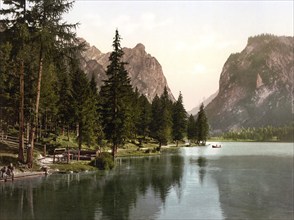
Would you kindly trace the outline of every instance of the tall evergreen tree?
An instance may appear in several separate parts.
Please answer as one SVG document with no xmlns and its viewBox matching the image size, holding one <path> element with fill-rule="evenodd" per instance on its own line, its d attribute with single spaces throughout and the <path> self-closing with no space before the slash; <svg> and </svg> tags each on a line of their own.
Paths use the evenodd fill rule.
<svg viewBox="0 0 294 220">
<path fill-rule="evenodd" d="M 94 144 L 96 120 L 96 106 L 97 106 L 91 93 L 90 83 L 86 77 L 86 74 L 78 68 L 72 73 L 72 96 L 73 100 L 72 107 L 74 110 L 75 120 L 74 120 L 78 128 L 78 137 L 77 135 L 79 150 L 81 150 L 83 142 L 89 146 Z"/>
<path fill-rule="evenodd" d="M 68 24 L 62 20 L 62 14 L 67 13 L 74 3 L 67 0 L 5 0 L 0 2 L 6 6 L 0 10 L 0 14 L 5 16 L 1 23 L 0 31 L 4 30 L 5 42 L 9 42 L 12 46 L 11 53 L 11 60 L 13 64 L 12 72 L 19 72 L 19 92 L 12 92 L 19 96 L 19 125 L 19 160 L 23 160 L 24 126 L 24 114 L 29 115 L 29 118 L 33 118 L 30 139 L 31 151 L 28 151 L 27 162 L 32 165 L 34 142 L 39 113 L 42 80 L 43 66 L 48 67 L 58 59 L 52 60 L 56 55 L 60 55 L 58 61 L 66 53 L 68 53 L 68 48 L 72 48 L 73 42 L 75 42 L 75 34 L 72 30 L 76 27 L 76 24 Z M 25 92 L 30 95 L 34 95 L 35 99 L 34 103 L 25 96 Z M 34 109 L 30 108 L 34 104 Z M 30 102 L 24 103 L 24 100 Z M 1 44 L 3 39 L 1 36 Z M 36 82 L 36 86 L 32 85 Z M 35 77 L 38 80 L 34 81 Z M 26 92 L 23 88 L 26 87 Z M 32 89 L 36 90 L 33 93 Z M 30 72 L 30 74 L 24 74 Z M 38 74 L 32 74 L 33 72 Z M 32 112 L 32 117 L 30 117 Z"/>
<path fill-rule="evenodd" d="M 157 94 L 156 95 L 153 99 L 151 106 L 151 117 L 150 130 L 150 134 L 152 138 L 157 139 L 158 139 L 159 124 L 161 115 L 160 114 L 161 104 L 160 99 Z"/>
<path fill-rule="evenodd" d="M 152 116 L 151 129 L 151 133 L 152 137 L 156 139 L 159 143 L 159 151 L 161 148 L 162 144 L 167 144 L 172 138 L 172 102 L 169 98 L 168 91 L 167 93 L 167 88 L 165 87 L 164 91 L 160 98 L 159 99 L 157 95 L 153 100 L 152 105 Z"/>
<path fill-rule="evenodd" d="M 32 23 L 33 34 L 32 35 L 36 43 L 38 43 L 38 68 L 36 94 L 34 113 L 34 119 L 32 123 L 30 138 L 30 143 L 31 147 L 28 152 L 27 159 L 28 164 L 32 166 L 34 144 L 39 111 L 40 97 L 42 77 L 43 72 L 44 60 L 46 63 L 48 57 L 54 56 L 54 53 L 62 53 L 66 47 L 72 43 L 75 39 L 75 34 L 72 30 L 76 28 L 76 24 L 68 24 L 62 21 L 62 15 L 70 10 L 73 4 L 74 3 L 66 0 L 31 0 L 32 6 L 32 12 L 33 24 Z"/>
<path fill-rule="evenodd" d="M 173 106 L 172 119 L 173 117 L 173 138 L 176 142 L 176 146 L 178 146 L 178 141 L 183 139 L 184 138 L 186 133 L 187 119 L 187 114 L 185 109 L 183 105 L 183 98 L 181 93 L 180 92 L 178 99 Z"/>
<path fill-rule="evenodd" d="M 196 142 L 194 141 L 198 138 L 197 137 L 196 122 L 194 116 L 191 114 L 188 119 L 187 126 L 187 137 L 190 142 L 190 143 L 192 142 Z"/>
<path fill-rule="evenodd" d="M 198 113 L 196 121 L 197 139 L 197 144 L 204 144 L 206 143 L 209 132 L 209 127 L 207 119 L 205 112 L 203 102 L 200 107 L 200 109 Z"/>
<path fill-rule="evenodd" d="M 44 80 L 42 80 L 41 86 L 41 90 L 42 98 L 40 101 L 40 109 L 39 119 L 40 123 L 39 124 L 40 134 L 42 129 L 46 131 L 47 134 L 48 130 L 48 127 L 52 128 L 57 126 L 58 114 L 58 103 L 59 99 L 58 88 L 58 84 L 57 71 L 54 65 L 51 62 L 48 66 L 47 62 L 44 71 Z"/>
<path fill-rule="evenodd" d="M 150 134 L 151 113 L 151 105 L 147 99 L 144 95 L 141 95 L 139 98 L 139 115 L 136 127 L 137 127 L 137 131 L 138 135 L 143 136 L 143 140 L 144 139 Z"/>
<path fill-rule="evenodd" d="M 69 74 L 64 69 L 62 73 L 58 75 L 59 80 L 58 89 L 58 98 L 59 96 L 57 107 L 58 105 L 58 120 L 61 124 L 60 125 L 62 129 L 62 133 L 64 134 L 64 131 L 66 127 L 67 129 L 67 135 L 69 140 L 69 134 L 70 126 L 72 126 L 74 122 L 74 110 L 72 106 L 73 99 L 72 95 L 71 82 Z"/>
<path fill-rule="evenodd" d="M 118 30 L 116 30 L 114 39 L 113 44 L 113 51 L 110 56 L 109 59 L 110 64 L 108 66 L 106 72 L 108 79 L 104 81 L 104 85 L 101 87 L 100 94 L 101 99 L 102 103 L 102 112 L 104 132 L 107 138 L 112 144 L 112 152 L 113 158 L 116 153 L 119 146 L 123 144 L 125 140 L 130 134 L 129 130 L 131 121 L 131 113 L 130 98 L 132 94 L 132 88 L 130 83 L 130 79 L 127 72 L 125 68 L 126 63 L 122 61 L 123 55 L 124 54 L 120 44 L 121 38 L 119 34 Z"/>
<path fill-rule="evenodd" d="M 93 126 L 93 137 L 92 139 L 96 146 L 97 145 L 101 145 L 103 140 L 104 136 L 103 130 L 101 122 L 101 117 L 100 112 L 101 114 L 100 103 L 100 98 L 98 92 L 96 83 L 95 78 L 93 73 L 90 83 L 90 95 L 91 105 L 95 111 L 93 114 L 94 117 L 92 123 L 94 123 Z"/>
<path fill-rule="evenodd" d="M 13 46 L 11 52 L 11 58 L 14 64 L 13 67 L 19 74 L 19 94 L 17 91 L 19 101 L 18 105 L 19 141 L 19 147 L 18 160 L 22 162 L 24 161 L 24 105 L 24 82 L 25 60 L 25 56 L 27 56 L 27 49 L 25 44 L 29 37 L 29 24 L 31 19 L 27 19 L 29 18 L 26 6 L 26 0 L 6 0 L 2 2 L 7 7 L 0 9 L 0 15 L 4 15 L 4 19 L 0 21 L 0 23 L 4 31 L 3 31 L 2 35 L 6 37 L 3 42 L 9 41 Z"/>
</svg>

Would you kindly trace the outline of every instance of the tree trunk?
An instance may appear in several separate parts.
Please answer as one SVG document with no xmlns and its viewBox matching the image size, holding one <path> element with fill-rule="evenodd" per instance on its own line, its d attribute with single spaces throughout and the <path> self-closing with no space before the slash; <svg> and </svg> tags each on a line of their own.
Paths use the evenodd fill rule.
<svg viewBox="0 0 294 220">
<path fill-rule="evenodd" d="M 67 141 L 69 141 L 69 124 L 67 127 Z"/>
<path fill-rule="evenodd" d="M 19 106 L 19 147 L 18 156 L 18 160 L 23 163 L 24 161 L 24 62 L 25 61 L 21 60 L 20 71 L 20 87 Z"/>
<path fill-rule="evenodd" d="M 33 163 L 33 159 L 34 141 L 36 133 L 36 129 L 38 120 L 39 106 L 40 99 L 41 81 L 42 77 L 43 61 L 43 50 L 41 46 L 40 53 L 39 68 L 38 73 L 37 92 L 35 109 L 35 113 L 34 118 L 31 129 L 30 142 L 30 150 L 28 150 L 27 157 L 27 162 L 29 167 L 31 168 Z"/>
<path fill-rule="evenodd" d="M 113 160 L 114 162 L 116 151 L 117 153 L 117 144 L 113 144 L 112 150 L 112 154 Z"/>
<path fill-rule="evenodd" d="M 76 127 L 76 137 L 79 137 L 79 124 L 77 122 Z"/>
<path fill-rule="evenodd" d="M 29 143 L 29 139 L 30 129 L 30 124 L 31 123 L 27 122 L 26 136 L 26 138 L 27 143 Z M 29 120 L 30 120 L 30 119 L 29 118 Z"/>
<path fill-rule="evenodd" d="M 78 124 L 77 123 L 78 127 L 78 135 L 79 133 L 78 140 L 78 149 L 79 147 L 78 152 L 78 162 L 80 159 L 80 153 L 82 146 L 82 135 L 80 130 L 82 126 Z"/>
</svg>

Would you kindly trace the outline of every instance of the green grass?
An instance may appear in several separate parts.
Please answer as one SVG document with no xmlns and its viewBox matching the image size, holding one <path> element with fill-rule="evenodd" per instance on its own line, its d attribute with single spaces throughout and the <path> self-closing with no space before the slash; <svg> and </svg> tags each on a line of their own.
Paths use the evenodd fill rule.
<svg viewBox="0 0 294 220">
<path fill-rule="evenodd" d="M 89 166 L 89 162 L 80 161 L 78 162 L 72 162 L 68 164 L 54 164 L 50 165 L 50 167 L 52 170 L 56 170 L 57 169 L 61 172 L 68 172 L 72 171 L 75 172 L 92 171 L 97 171 L 98 169 L 90 165 Z"/>
</svg>

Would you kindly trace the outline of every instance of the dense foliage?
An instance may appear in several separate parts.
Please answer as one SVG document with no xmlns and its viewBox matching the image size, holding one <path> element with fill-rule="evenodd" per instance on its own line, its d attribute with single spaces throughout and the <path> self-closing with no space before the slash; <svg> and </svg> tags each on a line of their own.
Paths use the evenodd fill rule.
<svg viewBox="0 0 294 220">
<path fill-rule="evenodd" d="M 115 164 L 114 163 L 112 156 L 112 155 L 106 152 L 104 152 L 99 155 L 99 156 L 94 159 L 96 160 L 91 161 L 91 165 L 96 167 L 101 170 L 108 170 L 113 169 Z"/>
<path fill-rule="evenodd" d="M 114 49 L 109 58 L 110 63 L 107 68 L 106 72 L 108 79 L 104 81 L 104 84 L 101 88 L 100 94 L 102 107 L 102 120 L 104 131 L 106 137 L 112 144 L 112 152 L 114 157 L 118 147 L 122 145 L 127 138 L 130 137 L 130 131 L 133 126 L 133 122 L 131 116 L 131 97 L 133 96 L 133 92 L 128 73 L 125 68 L 126 63 L 122 62 L 122 58 L 124 54 L 120 45 L 121 38 L 117 29 L 116 31 L 113 43 L 113 49 Z"/>
<path fill-rule="evenodd" d="M 225 139 L 240 140 L 264 141 L 288 141 L 293 142 L 294 140 L 294 124 L 290 124 L 292 125 L 288 125 L 281 127 L 274 127 L 270 126 L 258 128 L 243 128 L 238 131 L 233 131 L 225 133 L 222 137 Z"/>
<path fill-rule="evenodd" d="M 116 29 L 113 44 L 113 51 L 109 58 L 109 65 L 106 70 L 107 78 L 100 89 L 96 87 L 95 72 L 90 80 L 81 69 L 79 61 L 79 56 L 83 47 L 77 40 L 74 30 L 76 26 L 62 22 L 62 15 L 72 7 L 72 2 L 64 0 L 30 0 L 25 1 L 3 1 L 5 6 L 1 11 L 2 17 L 0 31 L 0 85 L 1 121 L 0 128 L 3 133 L 19 134 L 19 160 L 25 162 L 24 149 L 26 143 L 31 145 L 28 149 L 27 162 L 31 165 L 35 142 L 51 143 L 51 139 L 55 139 L 62 134 L 69 141 L 75 134 L 79 151 L 83 147 L 98 148 L 111 145 L 114 156 L 118 148 L 128 142 L 137 143 L 139 147 L 150 138 L 158 142 L 160 146 L 169 142 L 183 140 L 186 135 L 186 112 L 183 106 L 183 98 L 181 93 L 177 102 L 173 103 L 170 99 L 167 88 L 150 103 L 144 95 L 140 95 L 136 88 L 132 88 L 128 74 L 125 68 L 126 63 L 122 59 L 124 54 L 120 45 L 121 37 Z"/>
<path fill-rule="evenodd" d="M 190 115 L 189 120 L 188 118 L 187 132 L 187 136 L 191 143 L 192 142 L 196 142 L 196 144 L 201 145 L 205 145 L 208 138 L 209 132 L 209 126 L 203 104 L 201 104 L 200 109 L 196 117 L 196 120 L 195 120 L 193 115 Z"/>
</svg>

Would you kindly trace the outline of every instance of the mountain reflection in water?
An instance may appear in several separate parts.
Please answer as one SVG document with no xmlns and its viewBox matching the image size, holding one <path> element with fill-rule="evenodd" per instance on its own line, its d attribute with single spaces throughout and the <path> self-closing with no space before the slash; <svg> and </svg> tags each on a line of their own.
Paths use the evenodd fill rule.
<svg viewBox="0 0 294 220">
<path fill-rule="evenodd" d="M 135 219 L 235 219 L 293 219 L 293 144 L 235 143 L 222 143 L 222 149 L 212 149 L 211 146 L 182 148 L 176 152 L 163 154 L 155 157 L 117 159 L 118 165 L 113 171 L 62 175 L 53 175 L 46 177 L 41 177 L 12 182 L 0 183 L 1 208 L 0 219 Z"/>
</svg>

